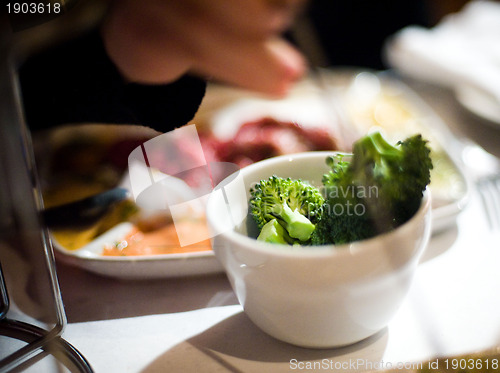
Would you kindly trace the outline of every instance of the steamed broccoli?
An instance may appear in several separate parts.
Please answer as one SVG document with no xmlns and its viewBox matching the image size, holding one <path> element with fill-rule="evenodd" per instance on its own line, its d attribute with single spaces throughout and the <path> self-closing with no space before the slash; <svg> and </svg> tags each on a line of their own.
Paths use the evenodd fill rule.
<svg viewBox="0 0 500 373">
<path fill-rule="evenodd" d="M 351 159 L 346 161 L 344 155 L 338 155 L 328 158 L 327 163 L 332 169 L 323 178 L 325 197 L 326 202 L 323 208 L 323 215 L 316 227 L 311 244 L 340 244 L 368 238 L 380 233 L 389 231 L 402 224 L 414 215 L 420 205 L 423 192 L 430 181 L 430 171 L 433 166 L 429 155 L 430 151 L 425 140 L 419 134 L 399 142 L 394 146 L 388 143 L 380 133 L 376 132 L 365 136 L 354 143 Z"/>
<path fill-rule="evenodd" d="M 285 244 L 286 245 L 294 243 L 294 239 L 290 237 L 285 229 L 278 221 L 277 219 L 272 219 L 267 223 L 263 226 L 257 239 L 257 240 L 264 241 L 271 243 Z"/>
<path fill-rule="evenodd" d="M 282 178 L 273 176 L 266 180 L 262 180 L 250 190 L 250 213 L 261 232 L 258 239 L 269 242 L 306 243 L 310 240 L 316 224 L 320 217 L 324 201 L 323 197 L 318 189 L 301 180 L 293 180 L 289 178 Z M 276 223 L 284 228 L 283 232 Z"/>
</svg>

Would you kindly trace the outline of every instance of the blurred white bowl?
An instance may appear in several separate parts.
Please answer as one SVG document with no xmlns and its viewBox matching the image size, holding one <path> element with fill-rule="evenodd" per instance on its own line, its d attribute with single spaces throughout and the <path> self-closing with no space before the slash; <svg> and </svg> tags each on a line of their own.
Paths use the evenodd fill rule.
<svg viewBox="0 0 500 373">
<path fill-rule="evenodd" d="M 251 237 L 253 221 L 247 217 L 239 224 L 229 227 L 223 225 L 228 222 L 223 216 L 228 206 L 232 209 L 235 202 L 234 195 L 238 195 L 235 208 L 240 210 L 248 205 L 249 189 L 252 184 L 268 178 L 274 174 L 281 177 L 300 178 L 320 187 L 322 174 L 328 170 L 324 160 L 332 152 L 310 152 L 273 158 L 253 164 L 239 171 L 247 193 L 237 191 L 238 183 L 229 183 L 224 187 L 227 194 L 233 196 L 232 205 L 225 205 L 224 194 L 212 194 L 207 204 L 207 220 L 213 232 L 223 232 L 213 236 L 212 245 L 216 256 L 223 266 L 234 290 L 247 315 L 261 329 L 277 339 L 302 347 L 325 348 L 348 345 L 369 337 L 384 328 L 395 314 L 407 294 L 420 257 L 429 239 L 431 224 L 430 195 L 426 191 L 419 210 L 412 219 L 392 232 L 380 235 L 374 238 L 340 246 L 324 246 L 297 248 L 260 242 Z"/>
</svg>

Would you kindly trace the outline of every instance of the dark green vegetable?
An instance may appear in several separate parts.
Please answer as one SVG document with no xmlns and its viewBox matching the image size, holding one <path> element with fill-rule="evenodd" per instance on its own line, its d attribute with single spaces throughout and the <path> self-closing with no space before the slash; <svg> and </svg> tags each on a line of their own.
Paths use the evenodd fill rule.
<svg viewBox="0 0 500 373">
<path fill-rule="evenodd" d="M 250 190 L 250 213 L 261 231 L 259 240 L 292 244 L 297 243 L 304 244 L 308 243 L 315 229 L 315 225 L 320 218 L 324 201 L 323 197 L 318 189 L 301 180 L 293 180 L 289 178 L 282 178 L 273 176 L 266 180 L 262 180 Z M 283 232 L 276 224 L 280 225 L 284 230 Z"/>
<path fill-rule="evenodd" d="M 317 225 L 311 241 L 314 245 L 347 243 L 372 237 L 377 234 L 389 231 L 404 223 L 415 214 L 420 205 L 423 192 L 430 181 L 430 170 L 433 168 L 427 143 L 419 134 L 399 142 L 394 146 L 388 143 L 379 132 L 368 134 L 353 144 L 353 153 L 348 161 L 344 155 L 329 156 L 327 164 L 332 168 L 323 178 L 326 203 L 323 207 L 323 214 Z"/>
<path fill-rule="evenodd" d="M 261 231 L 257 239 L 271 243 L 310 245 L 342 244 L 369 238 L 381 233 L 390 231 L 409 220 L 419 208 L 423 193 L 430 181 L 430 171 L 433 167 L 427 142 L 419 134 L 393 145 L 389 144 L 380 133 L 376 132 L 365 136 L 354 143 L 352 155 L 340 154 L 328 157 L 326 161 L 331 170 L 323 176 L 322 182 L 324 187 L 322 191 L 300 180 L 285 179 L 276 176 L 263 180 L 250 190 L 250 213 Z"/>
</svg>

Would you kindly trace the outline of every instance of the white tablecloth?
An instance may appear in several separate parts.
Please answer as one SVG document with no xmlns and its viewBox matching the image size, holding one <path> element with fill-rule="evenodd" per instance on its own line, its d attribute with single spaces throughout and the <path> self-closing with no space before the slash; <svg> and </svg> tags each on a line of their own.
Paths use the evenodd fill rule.
<svg viewBox="0 0 500 373">
<path fill-rule="evenodd" d="M 465 211 L 460 215 L 456 227 L 433 237 L 420 265 L 409 295 L 397 314 L 388 327 L 369 339 L 345 348 L 325 350 L 310 350 L 296 347 L 277 341 L 261 332 L 245 315 L 226 286 L 219 291 L 212 289 L 212 296 L 205 304 L 190 310 L 152 315 L 108 320 L 69 323 L 64 337 L 84 354 L 97 372 L 193 372 L 197 371 L 212 372 L 226 371 L 235 372 L 284 372 L 309 369 L 315 361 L 321 371 L 341 366 L 347 371 L 359 371 L 368 368 L 393 367 L 432 358 L 439 355 L 452 355 L 474 351 L 500 344 L 500 255 L 499 234 L 494 235 L 489 231 L 479 199 L 474 195 Z M 194 280 L 183 291 L 207 281 L 220 281 L 219 276 Z M 184 294 L 180 293 L 175 297 L 181 305 Z M 136 304 L 131 297 L 129 305 L 132 309 Z M 163 285 L 167 289 L 170 285 L 167 279 Z"/>
</svg>

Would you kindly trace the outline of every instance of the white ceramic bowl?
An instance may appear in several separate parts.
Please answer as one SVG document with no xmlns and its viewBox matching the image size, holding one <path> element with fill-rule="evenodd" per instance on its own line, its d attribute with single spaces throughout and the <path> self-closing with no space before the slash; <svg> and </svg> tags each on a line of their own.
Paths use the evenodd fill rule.
<svg viewBox="0 0 500 373">
<path fill-rule="evenodd" d="M 229 183 L 224 187 L 227 195 L 231 196 L 231 204 L 225 205 L 223 194 L 211 194 L 207 206 L 207 216 L 209 225 L 214 232 L 222 232 L 212 238 L 213 250 L 224 268 L 235 292 L 248 317 L 262 330 L 280 340 L 303 347 L 320 348 L 336 347 L 351 344 L 371 336 L 386 326 L 398 309 L 407 293 L 421 254 L 429 239 L 431 222 L 430 196 L 426 191 L 419 210 L 412 219 L 392 232 L 380 235 L 374 238 L 340 246 L 323 246 L 296 248 L 260 242 L 249 236 L 246 228 L 252 226 L 250 217 L 245 217 L 242 223 L 228 227 L 223 216 L 228 207 L 234 207 L 239 211 L 247 206 L 250 185 L 273 175 L 284 177 L 300 178 L 317 186 L 321 185 L 322 174 L 328 170 L 324 160 L 332 152 L 310 152 L 273 158 L 244 167 L 240 172 L 246 191 L 242 192 L 238 183 Z"/>
</svg>

